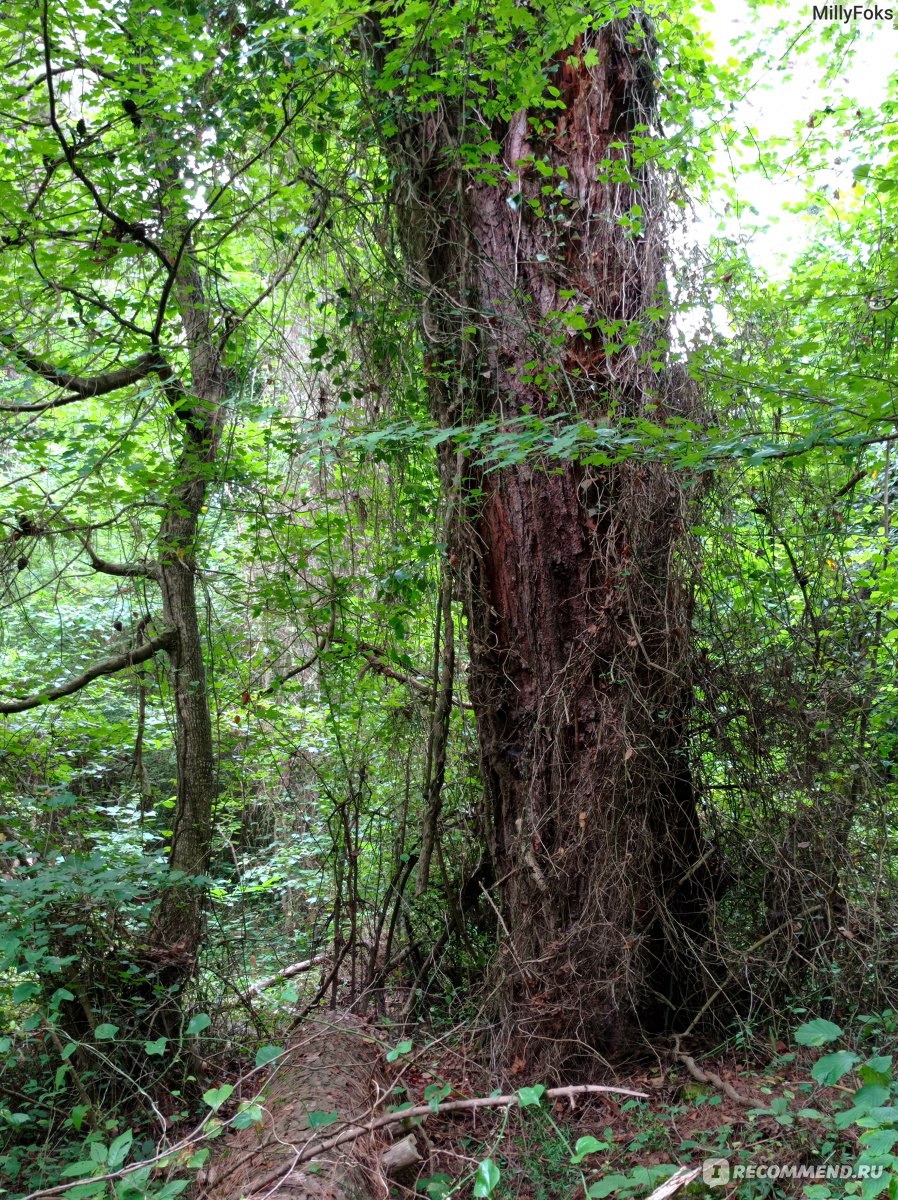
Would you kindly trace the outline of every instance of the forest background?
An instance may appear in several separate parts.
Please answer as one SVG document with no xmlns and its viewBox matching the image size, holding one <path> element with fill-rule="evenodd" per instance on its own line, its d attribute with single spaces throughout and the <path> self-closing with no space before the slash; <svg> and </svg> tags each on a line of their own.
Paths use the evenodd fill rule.
<svg viewBox="0 0 898 1200">
<path fill-rule="evenodd" d="M 501 1087 L 515 1102 L 456 1162 L 432 1149 L 410 1177 L 367 1164 L 382 1186 L 410 1195 L 636 1195 L 702 1151 L 742 1152 L 786 1133 L 789 1152 L 887 1168 L 878 1178 L 806 1187 L 809 1198 L 895 1190 L 898 1119 L 890 1053 L 898 1033 L 895 962 L 896 564 L 894 551 L 897 88 L 892 17 L 836 17 L 747 4 L 723 54 L 707 34 L 732 14 L 680 5 L 530 1 L 286 5 L 44 1 L 0 15 L 4 163 L 0 172 L 0 591 L 0 894 L 0 1126 L 6 1195 L 168 1196 L 194 1186 L 219 1135 L 265 1123 L 261 1076 L 323 1011 L 377 1043 L 391 1103 L 443 1104 Z M 635 1100 L 599 1137 L 565 1135 L 539 1089 L 640 1076 L 650 1059 L 675 1091 Z M 650 1113 L 682 1114 L 684 1078 L 700 1103 L 748 1109 L 716 1142 L 661 1136 Z M 354 1109 L 304 1097 L 308 1134 Z M 782 119 L 754 121 L 756 97 L 780 87 Z M 700 1055 L 740 1065 L 752 1096 L 721 1067 L 698 1067 Z"/>
</svg>

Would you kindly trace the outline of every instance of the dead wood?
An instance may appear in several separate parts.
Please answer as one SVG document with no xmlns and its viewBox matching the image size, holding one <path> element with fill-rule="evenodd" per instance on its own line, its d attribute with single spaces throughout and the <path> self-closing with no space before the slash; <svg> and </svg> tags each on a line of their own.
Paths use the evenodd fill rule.
<svg viewBox="0 0 898 1200">
<path fill-rule="evenodd" d="M 323 1151 L 310 1161 L 303 1161 L 304 1152 L 320 1139 L 308 1119 L 313 1112 L 338 1113 L 343 1122 L 359 1123 L 368 1120 L 375 1097 L 373 1084 L 382 1049 L 364 1021 L 350 1014 L 325 1012 L 309 1018 L 299 1030 L 290 1053 L 283 1058 L 264 1089 L 260 1102 L 264 1115 L 262 1123 L 229 1136 L 206 1170 L 200 1173 L 193 1200 L 257 1200 L 276 1195 L 279 1200 L 371 1200 L 378 1192 L 364 1163 L 374 1163 L 376 1152 L 371 1134 L 360 1134 L 351 1147 L 334 1154 Z"/>
</svg>

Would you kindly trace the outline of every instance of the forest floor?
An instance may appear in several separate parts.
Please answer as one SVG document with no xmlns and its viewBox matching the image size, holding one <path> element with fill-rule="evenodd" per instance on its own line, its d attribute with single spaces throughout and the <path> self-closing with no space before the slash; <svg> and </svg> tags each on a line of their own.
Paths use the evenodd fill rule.
<svg viewBox="0 0 898 1200">
<path fill-rule="evenodd" d="M 537 1108 L 517 1109 L 509 1119 L 490 1110 L 473 1121 L 469 1114 L 440 1114 L 426 1120 L 432 1172 L 449 1190 L 487 1156 L 494 1158 L 502 1174 L 493 1196 L 509 1200 L 573 1200 L 584 1195 L 584 1178 L 592 1195 L 643 1196 L 668 1175 L 671 1165 L 695 1167 L 710 1159 L 726 1159 L 730 1167 L 764 1164 L 810 1164 L 823 1160 L 824 1129 L 839 1099 L 832 1090 L 808 1084 L 809 1065 L 783 1054 L 763 1067 L 728 1057 L 702 1061 L 702 1069 L 728 1082 L 740 1094 L 757 1099 L 754 1107 L 733 1100 L 714 1087 L 699 1083 L 680 1064 L 604 1073 L 592 1081 L 647 1093 L 646 1101 L 611 1094 L 579 1100 L 556 1100 Z M 440 1075 L 453 1085 L 453 1094 L 470 1094 L 470 1071 L 453 1071 L 455 1056 L 448 1052 L 438 1065 Z M 413 1069 L 404 1076 L 408 1099 L 422 1104 L 428 1077 Z M 596 1146 L 579 1167 L 570 1163 L 580 1139 L 595 1139 Z M 705 1187 L 700 1176 L 690 1188 L 690 1194 L 732 1195 L 735 1188 Z M 777 1194 L 759 1182 L 742 1190 L 748 1195 Z M 797 1117 L 797 1111 L 812 1108 L 821 1113 L 825 1121 Z M 780 1194 L 799 1194 L 803 1184 L 780 1185 Z M 601 1178 L 609 1190 L 595 1185 Z M 439 1195 L 439 1187 L 423 1194 Z M 416 1195 L 414 1186 L 403 1194 Z"/>
<path fill-rule="evenodd" d="M 450 1197 L 489 1196 L 496 1200 L 576 1200 L 585 1196 L 646 1197 L 678 1167 L 699 1168 L 710 1159 L 725 1159 L 731 1176 L 727 1186 L 711 1185 L 699 1174 L 680 1194 L 745 1198 L 801 1195 L 809 1179 L 738 1179 L 741 1168 L 801 1167 L 850 1162 L 856 1155 L 856 1141 L 851 1133 L 836 1129 L 833 1118 L 850 1089 L 821 1087 L 810 1078 L 815 1053 L 774 1043 L 753 1052 L 703 1054 L 691 1045 L 691 1065 L 662 1050 L 624 1069 L 599 1068 L 583 1082 L 642 1092 L 645 1099 L 611 1093 L 559 1099 L 540 1097 L 537 1103 L 460 1111 L 441 1111 L 441 1101 L 497 1095 L 497 1077 L 482 1064 L 483 1031 L 461 1026 L 438 1034 L 420 1027 L 399 1035 L 373 1021 L 366 1025 L 383 1046 L 375 1073 L 377 1101 L 370 1115 L 385 1114 L 398 1107 L 431 1105 L 432 1114 L 378 1132 L 379 1142 L 358 1155 L 373 1177 L 372 1195 L 446 1200 Z M 378 1169 L 378 1153 L 412 1133 L 420 1161 L 388 1177 Z M 523 1062 L 515 1063 L 502 1091 L 520 1093 L 537 1085 Z M 229 1107 L 252 1097 L 237 1086 Z"/>
</svg>

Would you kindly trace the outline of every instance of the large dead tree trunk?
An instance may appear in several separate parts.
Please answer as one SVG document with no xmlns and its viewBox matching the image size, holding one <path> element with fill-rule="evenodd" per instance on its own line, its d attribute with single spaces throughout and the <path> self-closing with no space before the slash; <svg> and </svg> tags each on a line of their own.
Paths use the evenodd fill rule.
<svg viewBox="0 0 898 1200">
<path fill-rule="evenodd" d="M 303 1024 L 287 1057 L 274 1072 L 260 1099 L 261 1123 L 229 1137 L 208 1168 L 199 1176 L 194 1200 L 252 1200 L 275 1195 L 281 1200 L 367 1200 L 384 1189 L 374 1188 L 362 1162 L 374 1163 L 373 1137 L 363 1133 L 350 1144 L 317 1155 L 310 1161 L 300 1161 L 304 1151 L 323 1136 L 309 1125 L 311 1113 L 338 1113 L 347 1124 L 367 1117 L 379 1092 L 373 1084 L 382 1049 L 362 1020 L 346 1013 L 319 1014 Z"/>
<path fill-rule="evenodd" d="M 700 833 L 683 738 L 689 701 L 689 621 L 675 554 L 685 532 L 685 503 L 678 479 L 662 464 L 635 461 L 601 468 L 555 459 L 486 472 L 470 465 L 455 548 L 467 608 L 471 697 L 477 715 L 488 826 L 505 930 L 501 970 L 506 1031 L 516 1053 L 569 1062 L 587 1047 L 613 1048 L 639 1024 L 662 1024 L 690 1001 L 693 957 L 684 948 L 701 926 Z M 650 415 L 654 423 L 689 406 L 691 392 L 664 373 L 663 185 L 659 177 L 634 154 L 633 127 L 653 120 L 652 39 L 647 24 L 616 21 L 584 37 L 560 56 L 554 80 L 565 106 L 561 113 L 519 112 L 509 121 L 493 123 L 487 135 L 501 147 L 501 170 L 489 181 L 464 167 L 457 146 L 475 139 L 460 104 L 414 119 L 404 131 L 400 233 L 415 281 L 426 294 L 423 325 L 434 409 L 441 423 L 561 412 L 596 423 Z"/>
</svg>

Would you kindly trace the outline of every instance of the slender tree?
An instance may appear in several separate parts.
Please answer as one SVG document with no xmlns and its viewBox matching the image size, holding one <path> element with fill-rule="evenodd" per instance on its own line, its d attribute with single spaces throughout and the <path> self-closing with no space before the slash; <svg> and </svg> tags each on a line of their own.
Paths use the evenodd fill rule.
<svg viewBox="0 0 898 1200">
<path fill-rule="evenodd" d="M 278 99 L 259 121 L 244 116 L 254 97 L 241 66 L 246 27 L 229 14 L 198 16 L 126 3 L 84 18 L 44 0 L 40 12 L 10 18 L 6 44 L 26 48 L 6 86 L 11 116 L 9 168 L 3 181 L 2 251 L 7 279 L 14 280 L 20 304 L 0 337 L 9 370 L 3 405 L 8 436 L 75 442 L 94 462 L 94 472 L 66 474 L 64 457 L 27 493 L 29 506 L 7 530 L 22 562 L 38 540 L 74 546 L 69 565 L 132 583 L 145 613 L 136 612 L 131 646 L 33 695 L 0 700 L 0 713 L 20 712 L 71 695 L 101 676 L 124 672 L 158 652 L 166 653 L 175 727 L 177 782 L 169 855 L 173 884 L 161 897 L 150 932 L 150 956 L 171 980 L 190 975 L 202 937 L 202 878 L 209 868 L 217 774 L 198 587 L 203 549 L 202 522 L 210 492 L 224 478 L 220 452 L 226 417 L 240 393 L 240 342 L 244 330 L 296 264 L 323 216 L 323 196 L 294 158 L 286 175 L 272 150 L 288 137 L 301 106 L 296 84 L 279 89 L 277 69 L 269 80 Z M 254 212 L 265 206 L 272 229 L 283 216 L 283 192 L 290 188 L 292 225 L 300 202 L 307 224 L 286 253 L 271 255 L 268 266 L 232 284 L 233 251 Z M 131 561 L 111 561 L 106 546 L 130 546 Z M 216 105 L 216 128 L 211 138 L 205 116 Z M 225 146 L 234 119 L 242 138 Z M 72 417 L 70 406 L 81 406 L 81 422 Z M 22 68 L 38 57 L 39 69 Z"/>
</svg>

